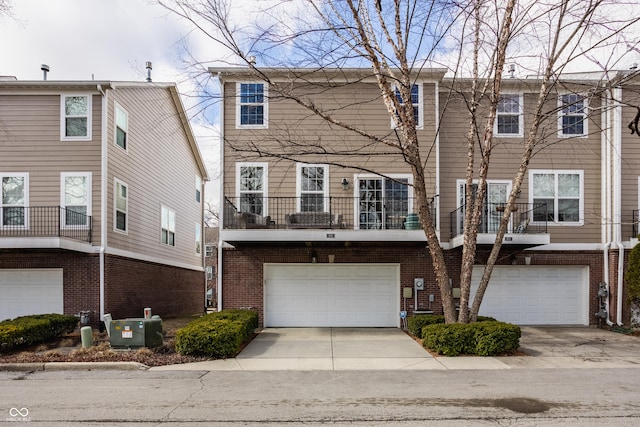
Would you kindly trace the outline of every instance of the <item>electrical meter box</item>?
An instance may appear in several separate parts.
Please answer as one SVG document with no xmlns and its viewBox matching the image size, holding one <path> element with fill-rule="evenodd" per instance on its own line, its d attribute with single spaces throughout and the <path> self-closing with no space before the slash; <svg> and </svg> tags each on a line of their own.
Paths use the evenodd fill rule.
<svg viewBox="0 0 640 427">
<path fill-rule="evenodd" d="M 109 327 L 110 333 L 109 340 L 112 348 L 128 348 L 157 347 L 163 344 L 162 327 L 162 320 L 158 317 L 152 318 L 133 318 L 118 320 L 111 320 Z"/>
</svg>

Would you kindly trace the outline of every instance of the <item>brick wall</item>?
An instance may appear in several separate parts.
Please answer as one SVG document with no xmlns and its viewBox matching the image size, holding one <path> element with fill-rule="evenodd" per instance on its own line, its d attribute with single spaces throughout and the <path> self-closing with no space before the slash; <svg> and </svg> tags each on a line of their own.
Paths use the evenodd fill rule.
<svg viewBox="0 0 640 427">
<path fill-rule="evenodd" d="M 64 314 L 74 315 L 82 311 L 91 311 L 92 326 L 97 326 L 99 318 L 99 255 L 55 250 L 47 251 L 31 251 L 27 250 L 17 251 L 0 251 L 0 268 L 10 269 L 63 268 L 63 286 Z"/>
<path fill-rule="evenodd" d="M 204 312 L 204 272 L 185 269 L 119 257 L 107 254 L 105 261 L 105 313 L 111 313 L 114 319 L 128 317 L 142 317 L 144 308 L 149 306 L 152 310 L 152 314 L 157 314 L 164 318 L 189 315 Z"/>
<path fill-rule="evenodd" d="M 406 245 L 395 244 L 361 247 L 306 247 L 288 248 L 276 246 L 246 247 L 224 250 L 223 257 L 223 309 L 234 308 L 251 307 L 259 312 L 262 323 L 264 306 L 263 295 L 263 263 L 310 263 L 312 251 L 317 255 L 318 263 L 327 263 L 329 254 L 335 255 L 335 263 L 400 263 L 400 286 L 413 288 L 414 278 L 425 278 L 425 290 L 418 293 L 418 310 L 431 309 L 437 313 L 442 313 L 440 293 L 435 283 L 435 278 L 430 257 L 424 244 Z M 601 325 L 605 322 L 600 321 L 593 315 L 598 309 L 598 285 L 603 279 L 603 255 L 601 251 L 553 252 L 532 251 L 525 254 L 532 257 L 531 265 L 589 265 L 589 322 L 593 325 Z M 444 252 L 454 287 L 458 286 L 461 261 L 461 249 Z M 508 265 L 514 262 L 523 266 L 525 252 L 506 249 L 500 255 L 498 264 Z M 481 249 L 477 252 L 476 263 L 483 264 L 488 257 L 490 251 Z M 611 310 L 615 310 L 615 281 L 611 281 L 612 300 Z M 407 311 L 414 311 L 414 298 L 405 300 Z M 428 299 L 429 295 L 434 295 L 434 302 L 429 304 Z M 612 254 L 612 264 L 617 261 L 617 254 Z M 400 307 L 405 305 L 401 296 Z M 617 272 L 617 265 L 611 275 Z"/>
<path fill-rule="evenodd" d="M 204 273 L 195 271 L 106 255 L 105 260 L 106 265 L 105 278 L 105 313 L 111 313 L 114 319 L 128 317 L 142 317 L 144 307 L 151 307 L 153 314 L 158 314 L 162 317 L 172 317 L 202 313 L 204 309 Z M 63 285 L 64 313 L 73 315 L 83 311 L 91 311 L 91 326 L 98 327 L 100 310 L 100 271 L 98 255 L 56 250 L 46 251 L 0 251 L 0 269 L 63 268 Z"/>
</svg>

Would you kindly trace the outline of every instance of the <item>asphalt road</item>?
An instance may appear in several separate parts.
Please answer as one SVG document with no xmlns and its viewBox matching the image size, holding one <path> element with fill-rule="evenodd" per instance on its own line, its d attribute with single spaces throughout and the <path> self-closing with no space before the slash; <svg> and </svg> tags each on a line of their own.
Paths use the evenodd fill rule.
<svg viewBox="0 0 640 427">
<path fill-rule="evenodd" d="M 640 369 L 520 369 L 516 370 L 430 371 L 235 371 L 213 372 L 187 371 L 107 371 L 0 372 L 0 425 L 14 426 L 21 421 L 34 425 L 59 426 L 80 425 L 85 426 L 156 425 L 171 426 L 240 425 L 245 426 L 294 425 L 405 426 L 425 425 L 434 426 L 634 426 L 640 425 Z"/>
</svg>

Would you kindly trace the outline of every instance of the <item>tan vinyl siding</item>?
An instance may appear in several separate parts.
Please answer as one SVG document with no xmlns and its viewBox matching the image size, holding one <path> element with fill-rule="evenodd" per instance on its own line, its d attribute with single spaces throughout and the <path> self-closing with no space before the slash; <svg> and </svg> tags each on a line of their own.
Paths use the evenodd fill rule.
<svg viewBox="0 0 640 427">
<path fill-rule="evenodd" d="M 108 245 L 114 248 L 190 265 L 201 265 L 201 255 L 195 254 L 195 224 L 202 219 L 202 204 L 195 201 L 195 177 L 199 173 L 194 154 L 191 150 L 168 89 L 149 87 L 119 87 L 109 93 L 107 141 L 109 157 L 107 185 L 108 191 L 107 197 L 108 207 L 107 213 Z M 114 230 L 114 177 L 128 185 L 128 229 L 126 234 Z M 126 152 L 114 144 L 114 100 L 128 112 L 128 135 Z M 176 212 L 175 247 L 161 243 L 161 209 L 163 205 Z"/>
<path fill-rule="evenodd" d="M 621 184 L 622 198 L 621 202 L 622 228 L 622 239 L 627 240 L 633 236 L 633 211 L 640 209 L 640 202 L 638 199 L 640 171 L 640 164 L 636 159 L 640 158 L 640 136 L 636 134 L 631 134 L 627 126 L 634 120 L 638 110 L 633 106 L 640 106 L 640 86 L 636 85 L 630 85 L 623 88 L 622 128 L 622 163 L 621 167 L 622 171 Z M 635 232 L 639 232 L 638 227 Z"/>
<path fill-rule="evenodd" d="M 29 173 L 29 206 L 59 206 L 61 202 L 61 172 L 90 172 L 92 176 L 92 199 L 93 245 L 99 245 L 100 233 L 100 151 L 101 96 L 92 95 L 92 141 L 60 141 L 61 94 L 49 94 L 45 95 L 31 94 L 12 95 L 0 94 L 0 172 L 22 172 Z"/>
<path fill-rule="evenodd" d="M 553 114 L 543 123 L 539 137 L 541 150 L 537 151 L 529 165 L 529 169 L 582 170 L 584 174 L 584 213 L 582 226 L 555 225 L 549 224 L 548 230 L 551 235 L 551 243 L 591 243 L 600 241 L 600 184 L 601 176 L 600 153 L 600 111 L 595 110 L 589 120 L 589 136 L 585 138 L 557 138 L 558 123 L 557 115 Z M 451 231 L 450 214 L 458 207 L 456 196 L 456 180 L 464 179 L 467 163 L 467 150 L 468 114 L 462 99 L 453 96 L 446 108 L 441 125 L 440 143 L 441 151 L 441 187 L 440 196 L 443 240 L 448 240 Z M 488 180 L 513 180 L 519 166 L 522 154 L 524 138 L 495 138 Z M 526 138 L 531 121 L 530 113 L 535 106 L 536 93 L 524 93 L 524 134 Z M 529 175 L 527 172 L 518 202 L 529 203 Z M 551 96 L 545 111 L 555 110 L 557 104 L 557 97 Z M 441 97 L 441 110 L 445 107 L 449 94 L 442 92 Z M 600 100 L 591 100 L 589 104 L 599 106 Z M 475 163 L 477 168 L 480 162 L 479 157 Z"/>
<path fill-rule="evenodd" d="M 366 173 L 350 166 L 359 166 L 383 174 L 412 173 L 397 149 L 381 143 L 372 143 L 354 132 L 328 122 L 290 100 L 278 98 L 274 90 L 269 90 L 268 130 L 236 129 L 236 81 L 225 82 L 224 127 L 225 142 L 224 195 L 236 197 L 236 162 L 268 162 L 268 196 L 296 196 L 296 160 L 313 164 L 334 164 L 329 167 L 330 195 L 340 197 L 353 196 L 353 175 L 359 172 Z M 357 83 L 338 87 L 325 88 L 296 86 L 297 93 L 305 93 L 313 102 L 325 111 L 331 111 L 332 116 L 350 125 L 356 126 L 378 137 L 396 140 L 391 121 L 376 84 L 368 83 Z M 428 159 L 427 168 L 429 191 L 435 190 L 435 152 L 433 148 L 435 137 L 435 85 L 431 83 L 422 83 L 423 101 L 424 129 L 419 131 L 423 160 Z M 279 159 L 267 156 L 261 157 L 255 153 L 255 147 L 265 152 L 284 154 L 290 159 Z M 343 191 L 340 182 L 343 177 L 348 179 L 351 184 L 349 192 Z M 236 151 L 232 146 L 251 151 Z M 338 154 L 331 155 L 323 154 L 324 150 Z M 343 168 L 335 164 L 348 166 Z"/>
</svg>

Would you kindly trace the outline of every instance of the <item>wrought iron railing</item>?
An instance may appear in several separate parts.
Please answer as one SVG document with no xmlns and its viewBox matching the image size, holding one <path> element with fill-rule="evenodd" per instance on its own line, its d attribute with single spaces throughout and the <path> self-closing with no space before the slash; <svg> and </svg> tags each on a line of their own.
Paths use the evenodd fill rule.
<svg viewBox="0 0 640 427">
<path fill-rule="evenodd" d="M 546 204 L 515 203 L 511 213 L 507 233 L 526 234 L 534 234 L 547 233 L 548 214 Z M 484 204 L 484 209 L 480 223 L 479 229 L 479 233 L 484 234 L 496 234 L 503 214 L 505 209 L 505 204 L 490 204 Z M 450 213 L 451 224 L 451 237 L 455 237 L 463 234 L 465 217 L 464 219 L 465 207 L 463 206 Z"/>
<path fill-rule="evenodd" d="M 396 230 L 414 228 L 407 226 L 407 217 L 418 210 L 413 198 L 380 198 L 338 197 L 264 197 L 256 195 L 252 197 L 225 197 L 223 228 L 228 229 L 338 229 L 361 230 Z M 432 203 L 430 207 L 434 219 Z"/>
<path fill-rule="evenodd" d="M 68 208 L 56 206 L 9 207 L 5 206 L 0 208 L 0 238 L 9 237 L 61 237 L 91 243 L 92 239 L 92 217 Z"/>
</svg>

